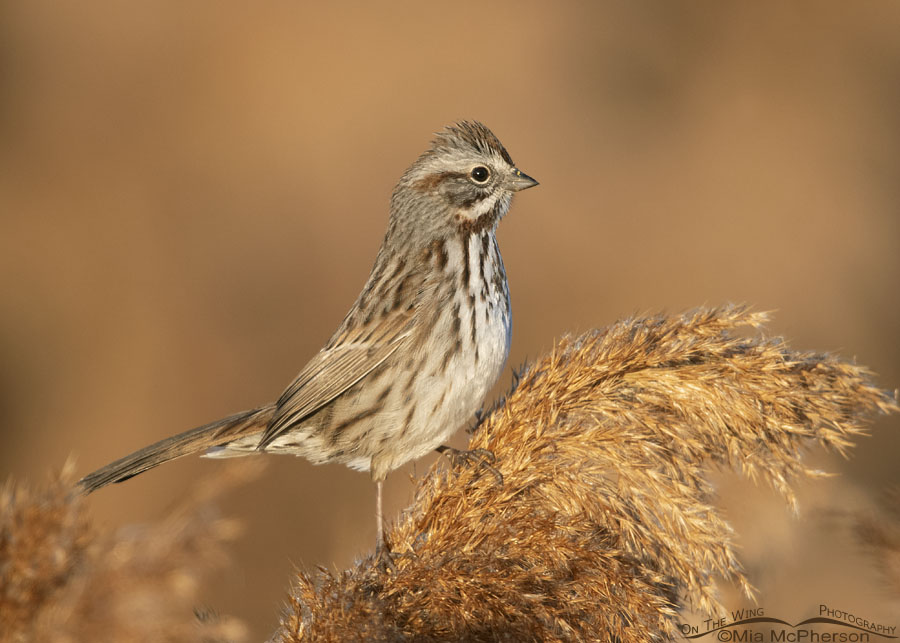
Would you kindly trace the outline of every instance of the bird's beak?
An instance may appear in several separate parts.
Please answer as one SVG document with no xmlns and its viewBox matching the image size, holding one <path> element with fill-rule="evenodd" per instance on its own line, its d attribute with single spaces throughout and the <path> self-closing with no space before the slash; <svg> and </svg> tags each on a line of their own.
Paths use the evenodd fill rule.
<svg viewBox="0 0 900 643">
<path fill-rule="evenodd" d="M 539 184 L 536 180 L 517 169 L 514 169 L 511 177 L 508 182 L 509 189 L 516 192 L 535 186 Z"/>
</svg>

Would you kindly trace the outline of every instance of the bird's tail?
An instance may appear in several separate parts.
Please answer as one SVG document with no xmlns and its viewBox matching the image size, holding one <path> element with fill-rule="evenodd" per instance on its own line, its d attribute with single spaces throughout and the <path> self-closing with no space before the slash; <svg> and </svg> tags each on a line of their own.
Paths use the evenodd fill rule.
<svg viewBox="0 0 900 643">
<path fill-rule="evenodd" d="M 88 493 L 112 483 L 121 482 L 170 460 L 203 451 L 255 433 L 262 435 L 274 413 L 274 403 L 266 406 L 236 414 L 165 439 L 132 453 L 97 470 L 81 479 L 78 484 Z"/>
</svg>

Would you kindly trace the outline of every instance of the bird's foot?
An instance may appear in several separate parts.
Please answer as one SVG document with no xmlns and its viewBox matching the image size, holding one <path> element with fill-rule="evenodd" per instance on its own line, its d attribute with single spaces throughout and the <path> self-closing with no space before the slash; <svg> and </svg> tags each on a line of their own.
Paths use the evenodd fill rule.
<svg viewBox="0 0 900 643">
<path fill-rule="evenodd" d="M 375 566 L 380 572 L 395 574 L 397 573 L 397 567 L 395 561 L 395 555 L 383 540 L 379 540 L 376 544 L 375 557 Z"/>
<path fill-rule="evenodd" d="M 493 474 L 497 480 L 498 484 L 503 485 L 503 475 L 493 465 L 496 461 L 496 457 L 490 450 L 482 449 L 463 450 L 450 447 L 445 445 L 441 445 L 435 449 L 439 453 L 445 455 L 451 460 L 452 466 L 475 466 L 481 468 L 485 468 Z"/>
</svg>

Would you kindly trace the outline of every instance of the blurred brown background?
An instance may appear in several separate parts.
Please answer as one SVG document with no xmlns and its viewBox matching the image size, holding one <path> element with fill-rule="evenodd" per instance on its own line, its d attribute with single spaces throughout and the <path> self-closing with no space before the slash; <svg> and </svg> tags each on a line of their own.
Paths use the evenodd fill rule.
<svg viewBox="0 0 900 643">
<path fill-rule="evenodd" d="M 582 331 L 630 314 L 736 301 L 778 311 L 770 331 L 788 336 L 794 347 L 835 351 L 871 367 L 887 389 L 900 385 L 900 303 L 900 3 L 816 2 L 393 3 L 390 8 L 367 3 L 113 2 L 73 3 L 0 3 L 0 475 L 37 478 L 75 455 L 80 475 L 161 437 L 274 398 L 335 328 L 367 276 L 385 226 L 389 194 L 397 178 L 443 124 L 475 117 L 494 129 L 522 169 L 542 182 L 517 198 L 499 233 L 512 291 L 515 325 L 511 366 L 542 352 L 566 331 Z M 811 454 L 840 477 L 803 485 L 800 519 L 794 519 L 774 493 L 724 475 L 719 486 L 767 614 L 800 620 L 823 602 L 900 624 L 873 563 L 854 540 L 841 512 L 877 512 L 878 491 L 898 481 L 898 421 L 883 418 L 847 462 Z M 260 639 L 274 628 L 293 564 L 341 569 L 374 545 L 373 486 L 367 476 L 336 466 L 314 467 L 299 459 L 272 457 L 262 479 L 231 495 L 223 510 L 247 525 L 230 568 L 208 587 L 208 605 L 247 620 Z M 90 499 L 98 522 L 117 525 L 157 519 L 194 482 L 227 463 L 189 458 L 102 491 Z M 412 497 L 409 476 L 428 465 L 427 459 L 388 478 L 388 516 L 394 516 Z M 747 603 L 726 593 L 729 606 Z"/>
</svg>

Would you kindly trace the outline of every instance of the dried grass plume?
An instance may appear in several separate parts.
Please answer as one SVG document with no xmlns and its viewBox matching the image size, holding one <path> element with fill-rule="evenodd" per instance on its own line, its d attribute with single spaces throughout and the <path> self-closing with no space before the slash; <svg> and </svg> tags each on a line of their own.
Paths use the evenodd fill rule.
<svg viewBox="0 0 900 643">
<path fill-rule="evenodd" d="M 450 467 L 441 459 L 418 484 L 415 501 L 388 533 L 396 567 L 388 569 L 367 558 L 348 571 L 299 575 L 275 641 L 552 641 L 591 640 L 631 642 L 671 638 L 680 608 L 719 615 L 714 582 L 725 577 L 752 591 L 736 556 L 731 529 L 714 506 L 706 472 L 712 467 L 732 469 L 776 489 L 793 505 L 792 482 L 815 473 L 801 459 L 803 448 L 814 443 L 845 454 L 870 414 L 898 410 L 895 397 L 875 387 L 866 369 L 828 355 L 798 352 L 761 332 L 767 316 L 739 307 L 700 310 L 680 316 L 633 319 L 562 342 L 523 372 L 515 388 L 474 430 L 468 448 L 492 451 L 494 465 Z M 246 463 L 194 488 L 190 498 L 161 523 L 107 533 L 92 527 L 68 472 L 44 485 L 8 482 L 0 492 L 0 643 L 26 641 L 246 641 L 246 628 L 236 619 L 195 617 L 201 578 L 226 562 L 224 544 L 235 535 L 235 525 L 212 512 L 210 500 L 257 468 Z M 884 565 L 888 583 L 897 583 L 898 523 L 877 523 L 862 517 L 857 531 Z"/>
<path fill-rule="evenodd" d="M 238 642 L 246 640 L 247 628 L 238 620 L 195 611 L 202 580 L 214 569 L 226 564 L 225 546 L 236 534 L 236 524 L 216 515 L 210 501 L 258 470 L 258 466 L 229 467 L 223 474 L 197 486 L 186 500 L 158 524 L 134 526 L 115 532 L 91 527 L 83 495 L 74 488 L 70 465 L 57 477 L 43 484 L 7 482 L 0 492 L 0 643 L 40 642 L 127 641 L 134 643 L 168 641 Z"/>
<path fill-rule="evenodd" d="M 760 330 L 767 316 L 738 307 L 699 310 L 682 316 L 630 319 L 606 329 L 562 340 L 549 355 L 527 368 L 514 391 L 482 421 L 471 437 L 469 448 L 493 451 L 502 481 L 487 467 L 449 468 L 440 460 L 419 484 L 415 501 L 389 533 L 396 569 L 380 569 L 370 557 L 344 573 L 300 574 L 278 636 L 282 641 L 405 640 L 561 641 L 565 640 L 646 641 L 671 637 L 680 606 L 718 614 L 714 580 L 723 576 L 752 591 L 735 554 L 731 529 L 711 502 L 711 489 L 703 474 L 711 466 L 735 469 L 753 480 L 768 483 L 794 505 L 791 483 L 800 476 L 817 474 L 801 462 L 802 449 L 813 442 L 844 454 L 870 413 L 898 410 L 894 397 L 872 385 L 866 369 L 828 355 L 791 351 L 781 339 L 765 337 Z"/>
</svg>

